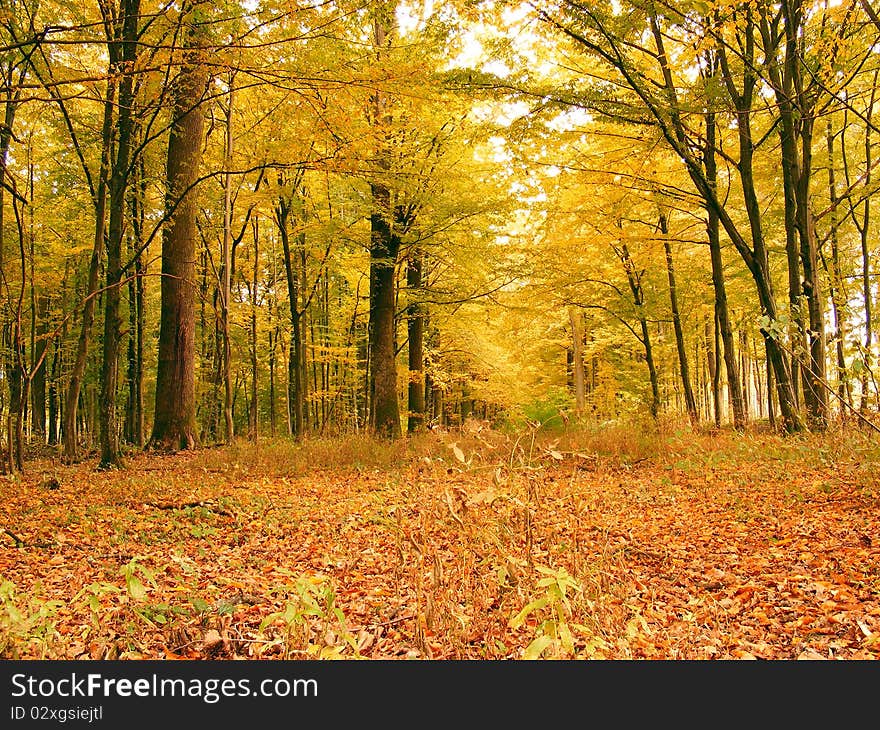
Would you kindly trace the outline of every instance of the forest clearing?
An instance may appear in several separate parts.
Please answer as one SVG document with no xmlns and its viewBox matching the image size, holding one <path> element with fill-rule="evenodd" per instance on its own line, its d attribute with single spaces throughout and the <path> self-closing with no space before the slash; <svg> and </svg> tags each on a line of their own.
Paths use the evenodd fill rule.
<svg viewBox="0 0 880 730">
<path fill-rule="evenodd" d="M 518 437 L 485 430 L 424 436 L 404 445 L 377 444 L 366 438 L 318 441 L 302 446 L 276 442 L 167 456 L 135 456 L 129 472 L 99 475 L 85 467 L 35 468 L 29 478 L 3 483 L 0 516 L 3 534 L 0 653 L 7 657 L 51 659 L 300 659 L 304 658 L 465 659 L 575 658 L 582 659 L 875 659 L 880 657 L 880 502 L 875 467 L 878 445 L 869 439 L 796 438 L 749 434 L 698 435 L 688 431 L 643 437 L 627 432 Z"/>
</svg>

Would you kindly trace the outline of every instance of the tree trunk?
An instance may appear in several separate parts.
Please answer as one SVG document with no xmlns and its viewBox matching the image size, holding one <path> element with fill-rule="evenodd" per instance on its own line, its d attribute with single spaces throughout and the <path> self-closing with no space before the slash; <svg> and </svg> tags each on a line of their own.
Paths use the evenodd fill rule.
<svg viewBox="0 0 880 730">
<path fill-rule="evenodd" d="M 107 238 L 106 289 L 104 296 L 104 334 L 101 373 L 100 413 L 99 424 L 101 449 L 100 468 L 121 467 L 122 459 L 117 428 L 116 400 L 121 329 L 120 314 L 122 263 L 121 259 L 124 234 L 124 219 L 133 127 L 134 81 L 133 73 L 136 56 L 140 0 L 124 0 L 123 5 L 121 33 L 116 41 L 109 44 L 112 67 L 121 73 L 116 140 L 116 153 L 110 173 L 109 188 L 109 218 Z"/>
<path fill-rule="evenodd" d="M 67 333 L 67 288 L 70 264 L 67 260 L 61 285 L 61 314 L 62 322 L 60 336 L 52 340 L 52 357 L 48 383 L 48 426 L 47 441 L 50 446 L 58 445 L 59 439 L 58 422 L 61 415 L 61 404 L 58 389 L 58 384 L 63 366 L 64 354 L 64 344 Z"/>
<path fill-rule="evenodd" d="M 136 252 L 134 259 L 135 276 L 134 285 L 134 305 L 136 313 L 134 324 L 135 329 L 134 386 L 134 418 L 133 443 L 141 449 L 145 443 L 144 420 L 144 338 L 146 322 L 145 295 L 147 268 L 146 261 L 141 251 L 144 241 L 145 202 L 147 181 L 145 175 L 143 159 L 138 159 L 136 187 L 131 197 L 132 203 L 132 220 L 133 246 Z"/>
<path fill-rule="evenodd" d="M 276 387 L 275 386 L 275 368 L 277 341 L 277 329 L 274 333 L 271 329 L 268 334 L 269 342 L 269 355 L 268 359 L 269 379 L 269 409 L 270 431 L 272 437 L 276 437 L 277 422 L 275 396 Z"/>
<path fill-rule="evenodd" d="M 371 187 L 373 200 L 373 211 L 371 215 L 370 274 L 370 317 L 369 321 L 371 389 L 371 428 L 380 436 L 397 439 L 401 434 L 400 418 L 398 404 L 395 338 L 396 265 L 400 244 L 392 228 L 390 210 L 390 192 L 386 186 L 373 183 Z"/>
<path fill-rule="evenodd" d="M 225 430 L 224 434 L 227 445 L 234 441 L 234 424 L 232 402 L 231 350 L 229 312 L 231 300 L 232 242 L 232 190 L 231 169 L 233 150 L 233 127 L 232 118 L 234 106 L 234 86 L 235 74 L 231 73 L 229 83 L 225 137 L 224 212 L 224 225 L 221 258 L 221 329 L 223 350 L 222 361 L 222 375 L 224 391 L 223 409 Z"/>
<path fill-rule="evenodd" d="M 375 434 L 389 438 L 398 438 L 401 434 L 401 428 L 397 389 L 396 349 L 396 266 L 401 242 L 395 229 L 396 223 L 391 191 L 387 182 L 390 152 L 391 113 L 389 99 L 379 90 L 372 96 L 371 120 L 376 132 L 375 169 L 376 178 L 370 183 L 372 204 L 370 219 L 370 232 L 369 347 L 368 356 L 370 415 L 370 425 Z M 377 64 L 381 64 L 385 53 L 394 36 L 395 18 L 393 8 L 385 3 L 378 10 L 373 22 L 373 41 Z"/>
<path fill-rule="evenodd" d="M 568 313 L 571 327 L 572 345 L 569 351 L 571 355 L 571 367 L 572 387 L 575 398 L 576 414 L 583 415 L 586 405 L 586 383 L 584 361 L 584 336 L 582 316 L 581 312 L 574 307 L 569 307 Z"/>
<path fill-rule="evenodd" d="M 254 243 L 253 254 L 253 269 L 251 285 L 251 301 L 249 343 L 251 362 L 251 401 L 253 405 L 249 425 L 249 436 L 251 441 L 256 442 L 258 437 L 259 419 L 258 376 L 258 358 L 257 347 L 258 341 L 257 322 L 259 269 L 259 219 L 255 217 L 252 221 L 253 239 Z"/>
<path fill-rule="evenodd" d="M 700 422 L 691 381 L 683 332 L 678 304 L 678 298 L 673 258 L 668 236 L 668 222 L 665 214 L 661 214 L 659 221 L 664 247 L 668 282 L 674 331 L 678 356 L 680 373 L 687 412 L 692 425 L 696 425 Z"/>
<path fill-rule="evenodd" d="M 828 182 L 829 188 L 831 264 L 829 275 L 829 292 L 833 321 L 838 385 L 837 394 L 840 404 L 840 420 L 845 423 L 847 415 L 847 407 L 852 408 L 852 392 L 847 370 L 844 349 L 844 343 L 846 328 L 841 315 L 841 301 L 847 300 L 840 263 L 838 233 L 839 221 L 837 210 L 838 200 L 835 168 L 834 133 L 830 116 L 827 123 L 826 138 L 828 157 Z"/>
<path fill-rule="evenodd" d="M 198 446 L 195 412 L 194 358 L 195 352 L 195 221 L 197 206 L 195 187 L 201 158 L 204 117 L 202 102 L 208 83 L 208 72 L 198 47 L 202 36 L 195 21 L 188 18 L 183 63 L 175 81 L 173 119 L 167 153 L 167 178 L 166 215 L 169 220 L 163 231 L 162 252 L 161 306 L 155 416 L 151 444 L 155 449 L 190 449 Z M 186 14 L 192 16 L 195 3 L 185 5 Z"/>
<path fill-rule="evenodd" d="M 714 421 L 717 427 L 722 426 L 722 400 L 721 377 L 721 358 L 720 353 L 722 346 L 719 318 L 716 311 L 713 321 L 714 325 L 711 332 L 712 348 L 709 357 L 709 367 L 711 379 L 711 385 L 713 397 L 713 409 Z M 706 323 L 706 338 L 708 343 L 710 339 L 709 326 L 708 321 Z"/>
<path fill-rule="evenodd" d="M 38 300 L 38 310 L 37 325 L 35 329 L 35 339 L 32 357 L 35 365 L 33 369 L 31 395 L 31 414 L 32 432 L 41 442 L 45 442 L 47 414 L 46 410 L 47 358 L 46 354 L 48 345 L 50 306 L 50 298 L 45 295 L 41 295 Z"/>
<path fill-rule="evenodd" d="M 786 246 L 789 268 L 789 294 L 793 320 L 797 326 L 792 345 L 793 366 L 804 350 L 801 364 L 804 399 L 811 428 L 822 429 L 827 425 L 828 402 L 825 387 L 825 329 L 818 275 L 818 250 L 810 207 L 810 178 L 812 173 L 813 101 L 805 92 L 802 75 L 804 11 L 801 0 L 787 0 L 781 4 L 784 32 L 784 54 L 779 65 L 771 60 L 767 65 L 768 79 L 775 92 L 779 115 L 786 231 Z M 761 30 L 766 48 L 775 43 L 775 33 L 765 13 L 762 17 Z M 800 303 L 801 297 L 806 304 L 806 318 Z"/>
<path fill-rule="evenodd" d="M 711 206 L 707 206 L 707 233 L 709 242 L 716 325 L 722 340 L 729 395 L 733 414 L 733 422 L 735 430 L 743 430 L 746 424 L 745 408 L 742 399 L 739 373 L 736 362 L 733 331 L 730 320 L 724 276 L 722 252 L 720 240 L 720 224 L 718 215 Z M 708 182 L 713 190 L 717 190 L 716 137 L 716 122 L 715 115 L 711 113 L 706 115 L 706 129 L 707 141 L 704 160 Z"/>
<path fill-rule="evenodd" d="M 631 257 L 627 247 L 624 243 L 619 252 L 633 297 L 641 330 L 641 339 L 645 352 L 645 358 L 649 373 L 649 378 L 652 396 L 650 411 L 653 418 L 658 418 L 660 412 L 661 400 L 657 371 L 653 355 L 653 349 L 646 317 L 644 313 L 644 294 L 641 282 L 641 277 Z"/>
<path fill-rule="evenodd" d="M 96 306 L 101 261 L 104 251 L 105 239 L 107 187 L 110 173 L 112 141 L 112 130 L 116 91 L 116 82 L 111 72 L 107 83 L 102 130 L 102 150 L 98 181 L 94 197 L 95 217 L 95 227 L 92 251 L 87 275 L 86 296 L 83 306 L 81 323 L 76 352 L 64 399 L 65 407 L 62 419 L 63 460 L 69 464 L 78 461 L 79 436 L 78 431 L 78 411 L 82 386 L 87 366 L 89 345 Z"/>
<path fill-rule="evenodd" d="M 276 202 L 275 219 L 281 239 L 285 270 L 291 326 L 288 365 L 288 399 L 293 436 L 298 439 L 302 438 L 306 432 L 304 388 L 301 361 L 303 353 L 303 344 L 301 314 L 299 307 L 299 294 L 300 286 L 298 270 L 293 261 L 290 243 L 289 226 L 289 216 L 292 202 L 283 194 Z"/>
<path fill-rule="evenodd" d="M 425 318 L 422 304 L 418 301 L 422 284 L 422 251 L 413 250 L 407 260 L 407 284 L 410 300 L 407 313 L 409 382 L 408 387 L 408 432 L 412 433 L 423 429 L 425 416 L 424 331 Z"/>
</svg>

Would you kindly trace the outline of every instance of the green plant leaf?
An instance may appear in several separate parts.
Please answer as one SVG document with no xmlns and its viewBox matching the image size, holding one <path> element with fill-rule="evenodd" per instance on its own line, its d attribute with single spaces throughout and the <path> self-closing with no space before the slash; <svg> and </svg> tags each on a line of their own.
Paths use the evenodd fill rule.
<svg viewBox="0 0 880 730">
<path fill-rule="evenodd" d="M 535 660 L 540 659 L 543 653 L 554 643 L 554 638 L 547 636 L 539 636 L 531 642 L 525 650 L 523 657 L 524 660 Z"/>
<path fill-rule="evenodd" d="M 514 629 L 519 627 L 531 613 L 547 606 L 549 601 L 548 597 L 544 596 L 527 604 L 517 615 L 510 619 L 509 626 Z"/>
</svg>

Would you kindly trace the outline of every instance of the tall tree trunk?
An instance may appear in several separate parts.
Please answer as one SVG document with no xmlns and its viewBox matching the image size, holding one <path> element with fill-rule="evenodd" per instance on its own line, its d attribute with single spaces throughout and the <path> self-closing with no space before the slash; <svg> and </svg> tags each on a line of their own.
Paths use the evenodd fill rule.
<svg viewBox="0 0 880 730">
<path fill-rule="evenodd" d="M 116 105 L 116 80 L 112 71 L 108 78 L 103 115 L 101 160 L 94 200 L 95 216 L 95 226 L 92 251 L 89 264 L 86 286 L 86 297 L 83 305 L 81 323 L 74 360 L 65 394 L 65 407 L 62 420 L 63 460 L 69 464 L 79 459 L 78 413 L 82 386 L 88 362 L 89 346 L 97 301 L 101 260 L 104 254 L 106 230 L 106 216 L 107 190 L 111 166 L 113 118 Z"/>
<path fill-rule="evenodd" d="M 135 284 L 135 278 L 130 278 L 127 285 L 129 306 L 128 313 L 126 385 L 127 390 L 124 425 L 123 431 L 125 440 L 130 444 L 135 444 L 136 394 L 136 352 L 137 320 Z"/>
<path fill-rule="evenodd" d="M 742 430 L 746 425 L 745 409 L 742 399 L 739 373 L 736 362 L 733 331 L 730 320 L 724 275 L 722 252 L 720 238 L 720 224 L 718 215 L 711 206 L 707 206 L 707 231 L 710 253 L 716 324 L 723 345 L 724 359 L 735 430 Z M 717 127 L 715 113 L 707 113 L 706 118 L 706 135 L 707 139 L 704 160 L 707 179 L 713 191 L 717 191 L 716 134 Z"/>
<path fill-rule="evenodd" d="M 227 107 L 225 139 L 224 208 L 224 225 L 221 258 L 221 327 L 223 351 L 222 360 L 222 375 L 224 391 L 223 409 L 226 443 L 231 444 L 234 440 L 234 425 L 232 401 L 231 349 L 229 311 L 231 302 L 232 240 L 232 217 L 233 209 L 231 168 L 234 149 L 233 122 L 235 73 L 230 73 Z"/>
<path fill-rule="evenodd" d="M 170 450 L 195 448 L 198 444 L 195 410 L 194 358 L 195 354 L 195 222 L 197 203 L 195 187 L 201 158 L 204 117 L 202 102 L 208 83 L 208 72 L 200 45 L 204 39 L 194 12 L 200 3 L 187 3 L 184 7 L 185 39 L 184 58 L 173 88 L 173 118 L 167 153 L 167 179 L 166 216 L 170 221 L 163 230 L 162 247 L 161 308 L 154 425 L 150 441 L 153 447 Z"/>
<path fill-rule="evenodd" d="M 370 426 L 376 434 L 389 438 L 398 438 L 401 434 L 400 416 L 398 402 L 395 336 L 396 330 L 396 266 L 401 242 L 395 230 L 395 209 L 388 180 L 391 114 L 389 99 L 378 90 L 372 98 L 372 122 L 376 132 L 376 178 L 370 183 L 372 206 L 370 218 L 369 364 Z M 382 63 L 384 53 L 394 36 L 395 17 L 393 7 L 384 3 L 375 17 L 373 26 L 377 63 Z"/>
<path fill-rule="evenodd" d="M 106 289 L 104 296 L 104 334 L 101 371 L 100 415 L 99 424 L 101 449 L 100 468 L 109 468 L 123 465 L 117 428 L 116 400 L 121 329 L 120 313 L 122 264 L 121 258 L 124 235 L 124 220 L 133 128 L 134 78 L 133 74 L 136 57 L 140 0 L 122 0 L 121 29 L 115 41 L 109 44 L 112 66 L 120 72 L 119 93 L 115 157 L 110 173 L 109 188 L 109 219 L 107 236 Z"/>
<path fill-rule="evenodd" d="M 131 197 L 132 207 L 132 222 L 133 246 L 136 252 L 134 259 L 135 278 L 134 283 L 134 303 L 136 314 L 134 325 L 135 329 L 134 388 L 134 427 L 133 434 L 134 444 L 142 449 L 145 443 L 144 420 L 144 338 L 146 323 L 145 294 L 147 267 L 146 259 L 141 251 L 144 241 L 145 207 L 147 181 L 145 173 L 143 158 L 140 158 L 136 167 L 137 173 L 136 186 Z"/>
<path fill-rule="evenodd" d="M 692 425 L 697 425 L 700 420 L 692 387 L 680 313 L 679 310 L 677 289 L 672 251 L 669 241 L 668 221 L 665 214 L 661 213 L 659 220 L 659 224 L 663 239 L 674 332 L 679 363 L 679 370 L 681 378 L 686 409 Z"/>
<path fill-rule="evenodd" d="M 21 411 L 20 370 L 16 362 L 16 353 L 12 350 L 13 332 L 13 323 L 6 318 L 12 310 L 11 300 L 4 310 L 2 328 L 2 345 L 6 351 L 3 357 L 5 374 L 8 382 L 10 403 L 6 429 L 7 433 L 6 451 L 4 455 L 4 470 L 10 472 L 16 471 L 14 440 L 15 409 Z M 15 65 L 11 60 L 4 64 L 4 123 L 0 131 L 0 179 L 5 183 L 7 179 L 8 154 L 12 138 L 13 125 L 18 106 L 20 90 L 13 90 L 13 76 Z M 5 256 L 5 229 L 4 222 L 6 184 L 0 186 L 0 275 L 4 284 L 8 285 Z M 16 200 L 13 196 L 12 204 L 15 211 Z"/>
<path fill-rule="evenodd" d="M 275 396 L 275 367 L 277 343 L 277 329 L 274 333 L 271 329 L 268 334 L 269 342 L 269 354 L 268 358 L 269 380 L 269 409 L 270 431 L 272 437 L 276 437 L 277 422 Z"/>
<path fill-rule="evenodd" d="M 258 374 L 258 356 L 257 349 L 258 341 L 257 322 L 259 271 L 259 219 L 255 216 L 252 221 L 252 226 L 254 246 L 253 251 L 253 269 L 251 285 L 251 301 L 249 343 L 251 362 L 251 401 L 253 405 L 249 425 L 249 438 L 255 443 L 258 437 L 259 419 Z"/>
<path fill-rule="evenodd" d="M 837 394 L 840 404 L 840 418 L 842 422 L 846 420 L 847 407 L 852 408 L 852 392 L 847 370 L 844 349 L 846 327 L 843 321 L 841 311 L 841 302 L 847 299 L 840 263 L 838 233 L 839 221 L 837 210 L 839 201 L 837 190 L 835 169 L 834 132 L 830 116 L 827 123 L 826 137 L 828 160 L 828 182 L 829 188 L 831 263 L 829 274 L 829 291 L 833 321 L 838 385 Z"/>
<path fill-rule="evenodd" d="M 797 326 L 796 339 L 792 344 L 793 364 L 804 350 L 804 360 L 801 364 L 804 399 L 811 428 L 822 429 L 827 425 L 828 402 L 825 387 L 825 330 L 818 274 L 818 250 L 810 207 L 810 180 L 812 172 L 813 102 L 805 91 L 802 75 L 804 11 L 801 0 L 787 0 L 780 5 L 784 29 L 784 54 L 779 65 L 771 59 L 767 65 L 768 78 L 775 93 L 779 114 L 786 230 L 786 245 L 789 267 L 789 294 L 793 319 Z M 762 7 L 761 33 L 766 47 L 775 47 L 776 31 Z M 807 312 L 802 312 L 801 297 L 806 304 Z"/>
<path fill-rule="evenodd" d="M 407 286 L 410 298 L 407 314 L 408 340 L 408 363 L 409 373 L 408 396 L 408 432 L 412 433 L 420 430 L 424 427 L 425 413 L 424 331 L 425 318 L 422 305 L 418 300 L 421 295 L 423 259 L 421 250 L 416 249 L 411 251 L 407 260 Z"/>
<path fill-rule="evenodd" d="M 762 211 L 755 187 L 753 159 L 755 148 L 751 127 L 752 107 L 758 82 L 756 60 L 756 24 L 751 6 L 744 9 L 742 36 L 743 48 L 743 73 L 741 89 L 737 87 L 728 62 L 725 46 L 718 46 L 717 55 L 721 79 L 735 108 L 739 153 L 737 168 L 741 185 L 751 240 L 751 248 L 719 199 L 713 186 L 700 171 L 692 160 L 688 165 L 689 174 L 706 203 L 713 211 L 749 270 L 755 285 L 762 313 L 761 332 L 768 358 L 774 370 L 776 386 L 783 425 L 786 431 L 793 432 L 803 429 L 791 376 L 790 363 L 778 340 L 780 335 L 778 310 L 774 294 L 767 249 L 762 226 Z M 679 118 L 675 117 L 677 151 L 687 154 L 684 144 L 686 134 Z M 661 57 L 667 88 L 673 88 L 665 53 Z M 654 22 L 654 34 L 658 47 L 662 49 L 662 35 Z"/>
<path fill-rule="evenodd" d="M 859 411 L 864 414 L 867 410 L 869 402 L 869 378 L 873 364 L 873 321 L 871 256 L 869 252 L 872 196 L 866 194 L 862 203 L 861 216 L 857 215 L 855 205 L 849 204 L 849 213 L 859 233 L 861 260 L 861 292 L 864 317 L 864 339 L 862 347 L 862 369 L 860 381 L 860 396 Z M 865 158 L 865 170 L 863 178 L 863 188 L 871 191 L 872 183 L 873 155 L 872 133 L 873 127 L 873 113 L 880 74 L 879 70 L 874 72 L 870 95 L 865 114 L 864 150 Z M 843 169 L 849 184 L 849 171 L 846 153 L 846 146 L 842 144 Z M 845 114 L 844 119 L 844 130 L 848 126 Z"/>
</svg>

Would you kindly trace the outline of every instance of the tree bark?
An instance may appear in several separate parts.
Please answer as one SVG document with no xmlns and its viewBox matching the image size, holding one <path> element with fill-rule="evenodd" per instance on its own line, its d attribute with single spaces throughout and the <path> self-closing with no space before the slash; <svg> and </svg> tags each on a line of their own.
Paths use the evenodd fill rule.
<svg viewBox="0 0 880 730">
<path fill-rule="evenodd" d="M 408 432 L 412 433 L 423 429 L 425 416 L 424 331 L 425 318 L 422 304 L 418 301 L 422 284 L 423 253 L 416 249 L 410 253 L 407 262 L 407 286 L 410 298 L 407 314 L 409 383 L 408 388 Z"/>
<path fill-rule="evenodd" d="M 650 407 L 650 412 L 653 418 L 658 418 L 660 412 L 661 400 L 657 370 L 653 355 L 653 349 L 647 319 L 644 313 L 644 293 L 641 281 L 641 274 L 637 271 L 626 244 L 622 244 L 618 254 L 622 262 L 633 297 L 641 332 L 641 339 L 645 352 L 645 358 L 649 373 L 649 379 L 652 396 Z"/>
<path fill-rule="evenodd" d="M 231 169 L 234 139 L 232 118 L 234 106 L 234 87 L 235 77 L 234 73 L 230 74 L 225 135 L 224 214 L 224 225 L 221 258 L 221 329 L 223 350 L 222 363 L 222 375 L 224 391 L 223 409 L 226 444 L 231 444 L 234 440 L 234 424 L 232 402 L 231 350 L 229 312 L 231 302 L 232 240 L 232 216 L 233 210 Z"/>
<path fill-rule="evenodd" d="M 661 213 L 659 223 L 663 239 L 674 332 L 679 363 L 679 370 L 681 378 L 686 409 L 692 425 L 697 425 L 700 420 L 692 387 L 680 313 L 678 305 L 678 297 L 673 258 L 668 236 L 668 221 L 665 214 Z"/>
<path fill-rule="evenodd" d="M 734 427 L 737 431 L 744 429 L 746 424 L 745 408 L 742 399 L 739 372 L 736 361 L 733 330 L 731 325 L 725 284 L 720 236 L 720 225 L 718 215 L 711 206 L 707 206 L 707 231 L 710 253 L 715 314 L 719 334 L 722 342 Z M 707 140 L 704 158 L 707 179 L 713 190 L 717 192 L 716 137 L 716 119 L 712 112 L 706 115 L 706 132 Z"/>
<path fill-rule="evenodd" d="M 290 242 L 289 219 L 292 204 L 290 198 L 282 193 L 275 204 L 275 218 L 282 244 L 291 326 L 291 331 L 288 358 L 288 400 L 291 419 L 292 433 L 295 439 L 301 439 L 306 433 L 304 382 L 302 362 L 304 353 L 301 312 L 299 307 L 300 293 L 300 285 L 298 269 L 293 260 Z"/>
<path fill-rule="evenodd" d="M 250 415 L 249 432 L 249 437 L 252 442 L 256 442 L 258 438 L 259 418 L 258 373 L 258 356 L 257 349 L 258 341 L 257 322 L 259 271 L 259 219 L 255 217 L 252 221 L 253 240 L 254 244 L 253 251 L 253 268 L 251 286 L 251 295 L 249 345 L 251 361 L 251 397 L 252 407 Z"/>
<path fill-rule="evenodd" d="M 173 118 L 167 153 L 167 178 L 166 215 L 170 222 L 164 227 L 162 239 L 161 307 L 155 415 L 151 441 L 151 447 L 169 450 L 196 448 L 199 442 L 196 428 L 194 362 L 195 346 L 195 220 L 197 209 L 195 187 L 201 158 L 204 117 L 202 102 L 209 79 L 201 48 L 202 34 L 192 15 L 197 3 L 184 5 L 186 18 L 184 58 L 173 89 Z"/>
<path fill-rule="evenodd" d="M 105 277 L 106 289 L 104 296 L 104 335 L 102 355 L 99 429 L 101 449 L 100 468 L 108 468 L 122 466 L 122 458 L 117 427 L 116 401 L 121 330 L 120 314 L 122 263 L 121 259 L 124 234 L 124 220 L 133 128 L 134 82 L 133 72 L 137 53 L 137 42 L 140 0 L 122 0 L 121 30 L 116 41 L 109 44 L 112 67 L 120 73 L 115 156 L 110 172 L 109 197 L 110 210 L 106 245 L 107 257 Z"/>
<path fill-rule="evenodd" d="M 570 350 L 571 356 L 571 367 L 572 387 L 575 398 L 576 413 L 581 416 L 584 412 L 586 405 L 586 383 L 584 361 L 584 341 L 583 320 L 581 312 L 570 306 L 568 313 L 571 328 L 572 346 Z"/>
<path fill-rule="evenodd" d="M 86 286 L 86 298 L 83 306 L 81 323 L 74 360 L 64 399 L 65 407 L 62 419 L 63 461 L 74 464 L 79 458 L 78 412 L 82 386 L 87 366 L 89 345 L 97 300 L 101 260 L 104 254 L 105 241 L 107 189 L 111 167 L 112 130 L 116 97 L 116 81 L 111 71 L 108 79 L 103 114 L 101 159 L 94 198 L 95 226 L 92 251 L 89 264 Z"/>
<path fill-rule="evenodd" d="M 401 437 L 400 417 L 398 404 L 395 336 L 396 266 L 399 249 L 399 240 L 392 229 L 390 205 L 390 192 L 386 186 L 374 183 L 372 187 L 373 211 L 371 215 L 370 276 L 370 315 L 369 319 L 371 391 L 371 427 L 378 435 L 389 438 Z"/>
<path fill-rule="evenodd" d="M 396 268 L 400 245 L 400 240 L 395 230 L 396 218 L 387 177 L 390 154 L 390 131 L 391 117 L 389 101 L 382 92 L 377 91 L 372 98 L 371 120 L 376 134 L 375 165 L 375 178 L 370 185 L 372 202 L 369 250 L 370 255 L 369 361 L 370 426 L 377 435 L 391 439 L 400 437 L 401 429 L 398 399 L 395 337 L 396 331 Z M 373 20 L 373 44 L 377 57 L 376 62 L 380 64 L 394 33 L 395 19 L 393 7 L 384 3 Z"/>
<path fill-rule="evenodd" d="M 840 263 L 838 232 L 839 220 L 837 212 L 838 199 L 835 167 L 834 132 L 830 116 L 827 123 L 826 137 L 828 160 L 828 182 L 829 188 L 831 264 L 829 274 L 829 292 L 834 328 L 834 335 L 838 385 L 837 394 L 840 404 L 840 420 L 845 423 L 847 415 L 847 407 L 852 408 L 852 391 L 846 366 L 844 343 L 846 329 L 841 312 L 841 302 L 847 299 Z"/>
<path fill-rule="evenodd" d="M 48 345 L 50 306 L 50 297 L 42 294 L 38 299 L 38 306 L 37 325 L 35 329 L 35 339 L 32 357 L 36 366 L 33 370 L 33 382 L 31 392 L 31 419 L 32 431 L 35 436 L 44 441 L 46 434 L 47 413 L 46 409 L 47 361 L 46 353 Z"/>
</svg>

